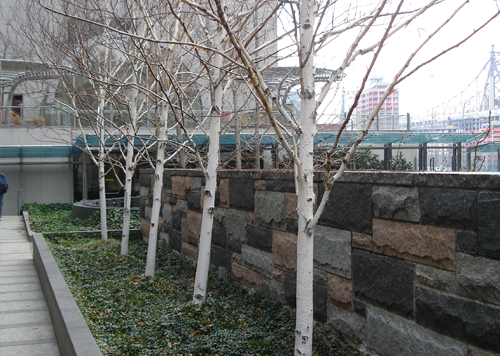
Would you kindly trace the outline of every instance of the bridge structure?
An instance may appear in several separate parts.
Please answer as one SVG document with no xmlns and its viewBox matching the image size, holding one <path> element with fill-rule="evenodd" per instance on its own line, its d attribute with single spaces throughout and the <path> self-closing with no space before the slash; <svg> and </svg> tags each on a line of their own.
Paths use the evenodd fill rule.
<svg viewBox="0 0 500 356">
<path fill-rule="evenodd" d="M 500 170 L 500 74 L 499 70 L 500 64 L 500 52 L 496 52 L 493 45 L 486 62 L 472 82 L 467 85 L 460 93 L 428 111 L 425 115 L 412 121 L 411 130 L 415 132 L 452 133 L 471 133 L 475 137 L 465 146 L 466 152 L 469 157 L 467 165 L 470 170 L 477 170 L 478 160 L 484 171 Z M 477 158 L 469 158 L 474 154 Z"/>
</svg>

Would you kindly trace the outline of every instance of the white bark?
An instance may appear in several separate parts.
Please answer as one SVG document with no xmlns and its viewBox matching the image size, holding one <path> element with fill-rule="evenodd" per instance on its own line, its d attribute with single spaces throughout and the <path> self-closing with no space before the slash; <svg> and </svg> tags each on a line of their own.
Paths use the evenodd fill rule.
<svg viewBox="0 0 500 356">
<path fill-rule="evenodd" d="M 316 107 L 314 83 L 315 68 L 314 63 L 315 55 L 312 43 L 315 29 L 315 22 L 318 6 L 315 0 L 301 1 L 300 8 L 300 43 L 299 54 L 302 83 L 300 96 L 301 100 L 300 125 L 302 129 L 299 146 L 299 157 L 302 165 L 298 169 L 298 207 L 297 274 L 297 299 L 295 345 L 294 356 L 312 355 L 313 322 L 313 242 L 314 232 L 307 228 L 308 222 L 313 218 L 315 197 L 313 187 L 313 180 L 314 166 L 313 162 L 314 138 L 316 134 Z"/>
<path fill-rule="evenodd" d="M 164 160 L 167 138 L 167 132 L 166 128 L 169 107 L 165 102 L 162 106 L 161 115 L 157 131 L 157 139 L 158 141 L 156 163 L 154 176 L 153 201 L 148 241 L 148 248 L 146 264 L 145 276 L 155 277 L 155 266 L 159 216 L 161 205 L 161 194 L 163 182 Z"/>
<path fill-rule="evenodd" d="M 202 222 L 198 250 L 198 261 L 195 279 L 193 298 L 193 304 L 198 305 L 205 303 L 210 262 L 211 245 L 213 222 L 215 211 L 215 197 L 217 185 L 217 170 L 219 163 L 220 139 L 220 125 L 222 105 L 223 90 L 220 78 L 223 57 L 219 52 L 215 52 L 213 63 L 215 68 L 213 77 L 216 82 L 215 87 L 212 91 L 212 101 L 209 144 L 208 159 L 208 163 L 205 176 L 205 185 Z M 222 28 L 218 26 L 214 47 L 220 50 L 222 38 Z"/>
<path fill-rule="evenodd" d="M 125 256 L 128 255 L 129 238 L 130 232 L 131 207 L 132 178 L 135 170 L 133 162 L 134 152 L 134 140 L 137 117 L 137 101 L 138 91 L 134 86 L 130 94 L 130 118 L 131 122 L 127 125 L 127 140 L 128 138 L 125 167 L 125 181 L 124 196 L 123 221 L 121 247 L 121 255 Z M 133 83 L 136 83 L 136 75 L 134 72 L 133 77 Z"/>
</svg>

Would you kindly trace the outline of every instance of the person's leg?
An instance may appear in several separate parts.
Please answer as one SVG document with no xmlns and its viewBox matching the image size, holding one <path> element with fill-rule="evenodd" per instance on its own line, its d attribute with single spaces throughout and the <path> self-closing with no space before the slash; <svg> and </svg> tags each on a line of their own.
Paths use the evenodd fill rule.
<svg viewBox="0 0 500 356">
<path fill-rule="evenodd" d="M 2 214 L 3 200 L 3 194 L 0 194 L 0 219 Z"/>
</svg>

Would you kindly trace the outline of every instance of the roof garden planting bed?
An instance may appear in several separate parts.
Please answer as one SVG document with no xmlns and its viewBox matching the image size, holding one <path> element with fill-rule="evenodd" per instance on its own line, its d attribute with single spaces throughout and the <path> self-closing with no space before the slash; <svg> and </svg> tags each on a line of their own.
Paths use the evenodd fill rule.
<svg viewBox="0 0 500 356">
<path fill-rule="evenodd" d="M 219 279 L 215 270 L 211 270 L 209 283 L 210 289 L 206 304 L 201 308 L 191 305 L 194 270 L 193 263 L 169 248 L 160 248 L 157 255 L 157 266 L 155 279 L 144 277 L 147 244 L 139 240 L 131 240 L 129 256 L 120 256 L 120 241 L 111 237 L 107 242 L 85 235 L 50 233 L 45 238 L 74 297 L 103 355 L 285 355 L 293 354 L 294 332 L 294 312 L 273 301 L 261 293 L 255 293 L 233 281 Z M 71 216 L 71 206 L 37 206 L 29 209 L 33 231 L 60 231 L 65 222 L 77 230 L 82 229 Z M 315 355 L 363 355 L 332 335 L 327 327 L 318 324 L 314 335 Z"/>
</svg>

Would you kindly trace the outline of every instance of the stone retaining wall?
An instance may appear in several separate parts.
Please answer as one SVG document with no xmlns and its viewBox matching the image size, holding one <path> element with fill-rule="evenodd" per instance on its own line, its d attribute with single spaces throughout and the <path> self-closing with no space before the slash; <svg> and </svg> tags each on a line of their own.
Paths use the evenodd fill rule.
<svg viewBox="0 0 500 356">
<path fill-rule="evenodd" d="M 316 320 L 328 323 L 357 346 L 378 355 L 457 355 L 482 356 L 500 354 L 500 174 L 349 172 L 332 189 L 330 200 L 315 232 L 314 315 Z M 292 172 L 239 170 L 220 171 L 212 243 L 212 264 L 226 268 L 239 282 L 264 293 L 284 304 L 295 306 L 297 220 L 295 191 Z M 201 222 L 203 181 L 201 172 L 196 170 L 166 170 L 163 177 L 162 204 L 159 232 L 160 240 L 186 256 L 196 259 Z M 142 234 L 147 238 L 152 204 L 152 170 L 142 170 L 140 180 Z M 321 197 L 324 191 L 319 173 L 315 178 L 316 196 Z"/>
</svg>

